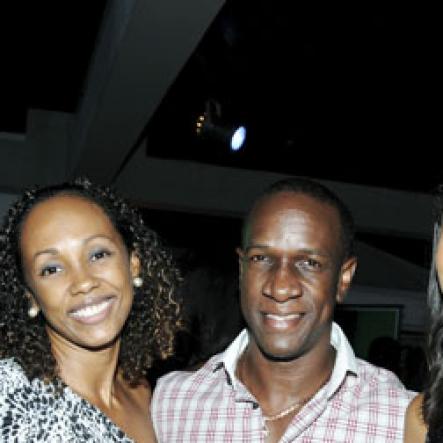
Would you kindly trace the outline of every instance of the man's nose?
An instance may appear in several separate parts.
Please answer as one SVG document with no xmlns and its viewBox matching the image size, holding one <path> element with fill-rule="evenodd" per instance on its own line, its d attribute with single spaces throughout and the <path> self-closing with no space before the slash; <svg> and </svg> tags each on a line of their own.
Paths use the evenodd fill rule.
<svg viewBox="0 0 443 443">
<path fill-rule="evenodd" d="M 264 295 L 272 298 L 279 302 L 283 302 L 289 299 L 300 297 L 302 293 L 302 287 L 300 279 L 297 269 L 292 267 L 289 263 L 279 263 L 272 271 L 270 277 L 263 288 Z"/>
</svg>

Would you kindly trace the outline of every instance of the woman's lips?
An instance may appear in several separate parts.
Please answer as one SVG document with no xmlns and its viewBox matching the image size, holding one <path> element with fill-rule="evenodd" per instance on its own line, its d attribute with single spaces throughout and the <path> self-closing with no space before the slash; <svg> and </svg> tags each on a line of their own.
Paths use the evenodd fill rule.
<svg viewBox="0 0 443 443">
<path fill-rule="evenodd" d="M 107 297 L 107 298 L 88 303 L 80 307 L 74 309 L 69 312 L 69 315 L 82 323 L 91 324 L 97 323 L 103 320 L 108 314 L 113 304 L 115 299 L 112 297 Z"/>
</svg>

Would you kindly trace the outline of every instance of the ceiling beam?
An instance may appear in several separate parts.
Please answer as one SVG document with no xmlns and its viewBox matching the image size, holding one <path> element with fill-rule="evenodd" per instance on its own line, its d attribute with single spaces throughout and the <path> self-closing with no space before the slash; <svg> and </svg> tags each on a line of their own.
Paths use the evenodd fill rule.
<svg viewBox="0 0 443 443">
<path fill-rule="evenodd" d="M 140 148 L 120 175 L 116 183 L 119 188 L 136 201 L 147 206 L 189 212 L 238 217 L 243 216 L 259 193 L 271 183 L 288 176 L 277 173 L 230 168 L 199 163 L 161 159 L 146 156 L 145 150 Z M 354 216 L 359 231 L 421 239 L 430 239 L 432 235 L 432 197 L 427 194 L 400 191 L 331 181 L 319 180 L 339 195 L 350 208 Z"/>
<path fill-rule="evenodd" d="M 133 147 L 164 96 L 223 4 L 225 0 L 124 0 L 111 0 L 107 8 L 91 64 L 84 95 L 71 132 L 69 166 L 72 176 L 85 175 L 99 182 L 110 182 L 119 169 L 127 154 Z"/>
</svg>

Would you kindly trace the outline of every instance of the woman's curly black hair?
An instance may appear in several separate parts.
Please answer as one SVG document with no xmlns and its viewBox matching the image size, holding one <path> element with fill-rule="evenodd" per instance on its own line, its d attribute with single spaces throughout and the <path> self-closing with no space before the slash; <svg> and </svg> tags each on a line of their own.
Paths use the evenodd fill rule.
<svg viewBox="0 0 443 443">
<path fill-rule="evenodd" d="M 21 266 L 20 241 L 21 229 L 26 216 L 35 205 L 57 195 L 76 195 L 91 201 L 103 209 L 121 236 L 129 253 L 134 251 L 140 259 L 143 284 L 141 288 L 134 288 L 134 299 L 131 311 L 122 332 L 118 366 L 126 380 L 132 385 L 136 385 L 146 380 L 148 371 L 156 360 L 172 356 L 175 333 L 181 328 L 181 313 L 176 291 L 181 279 L 170 255 L 161 244 L 156 233 L 147 227 L 138 211 L 121 198 L 115 195 L 108 187 L 95 185 L 86 179 L 82 178 L 74 181 L 44 188 L 36 187 L 25 192 L 19 200 L 9 209 L 0 231 L 0 358 L 14 358 L 21 366 L 30 379 L 39 378 L 48 381 L 58 380 L 56 362 L 52 354 L 43 315 L 39 314 L 34 320 L 28 317 L 29 301 L 25 295 L 26 287 Z"/>
<path fill-rule="evenodd" d="M 442 297 L 442 291 L 436 266 L 436 257 L 438 245 L 442 231 L 443 211 L 443 186 L 440 186 L 435 199 L 435 220 L 433 246 L 432 261 L 429 280 L 428 293 L 428 303 L 431 315 L 431 325 L 429 333 L 428 348 L 429 379 L 424 392 L 423 415 L 424 420 L 428 425 L 430 430 L 439 428 L 443 422 L 443 320 Z"/>
</svg>

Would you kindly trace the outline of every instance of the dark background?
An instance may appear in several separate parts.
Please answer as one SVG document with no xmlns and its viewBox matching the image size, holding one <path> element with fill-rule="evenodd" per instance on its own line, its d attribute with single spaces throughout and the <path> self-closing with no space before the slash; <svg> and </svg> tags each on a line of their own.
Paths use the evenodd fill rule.
<svg viewBox="0 0 443 443">
<path fill-rule="evenodd" d="M 241 168 L 259 170 L 417 192 L 431 193 L 442 179 L 439 107 L 441 92 L 440 44 L 437 10 L 427 4 L 382 2 L 347 4 L 238 0 L 226 2 L 164 98 L 153 118 L 146 123 L 144 142 L 147 155 Z M 24 133 L 26 129 L 26 113 L 31 107 L 75 113 L 81 99 L 89 65 L 107 4 L 106 0 L 90 2 L 41 2 L 35 3 L 5 2 L 0 6 L 2 21 L 0 30 L 3 65 L 0 75 L 0 131 Z M 232 260 L 232 250 L 238 243 L 240 220 L 208 214 L 189 214 L 146 208 L 147 220 L 177 248 L 195 248 L 206 252 L 209 237 L 218 250 L 219 261 Z M 195 137 L 195 118 L 203 111 L 208 98 L 220 103 L 223 119 L 244 123 L 249 131 L 245 148 L 236 154 Z M 393 234 L 359 232 L 359 240 L 424 267 L 429 266 L 430 240 L 398 237 Z"/>
<path fill-rule="evenodd" d="M 326 2 L 266 2 L 262 0 L 227 1 L 166 95 L 154 118 L 147 122 L 148 155 L 197 161 L 230 166 L 422 192 L 429 192 L 441 181 L 439 104 L 441 95 L 440 43 L 437 10 L 428 4 L 383 2 L 341 4 Z M 106 0 L 90 2 L 42 2 L 34 3 L 4 2 L 0 7 L 2 22 L 0 29 L 3 66 L 0 79 L 0 131 L 25 132 L 27 109 L 35 108 L 75 112 L 81 98 L 89 64 L 107 5 Z M 204 110 L 204 102 L 210 98 L 220 102 L 224 119 L 246 123 L 249 137 L 244 151 L 234 155 L 227 150 L 211 148 L 197 142 L 193 130 L 196 116 Z"/>
<path fill-rule="evenodd" d="M 442 181 L 440 120 L 441 86 L 440 14 L 436 7 L 423 3 L 378 2 L 346 4 L 311 2 L 267 2 L 260 0 L 229 0 L 225 4 L 169 90 L 140 138 L 147 155 L 230 167 L 272 172 L 429 194 Z M 82 96 L 89 66 L 107 4 L 106 0 L 88 2 L 3 2 L 0 8 L 0 47 L 2 58 L 0 77 L 0 132 L 26 134 L 26 113 L 31 108 L 76 113 Z M 241 219 L 210 214 L 182 213 L 144 206 L 143 211 L 147 223 L 157 230 L 172 248 L 186 274 L 203 266 L 236 280 L 237 259 L 234 250 L 239 244 Z M 195 136 L 195 121 L 209 98 L 218 102 L 224 119 L 245 124 L 248 130 L 248 138 L 244 149 L 235 154 L 224 147 L 205 142 Z M 357 238 L 361 241 L 423 267 L 429 267 L 430 240 L 400 237 L 391 233 L 357 232 Z"/>
</svg>

